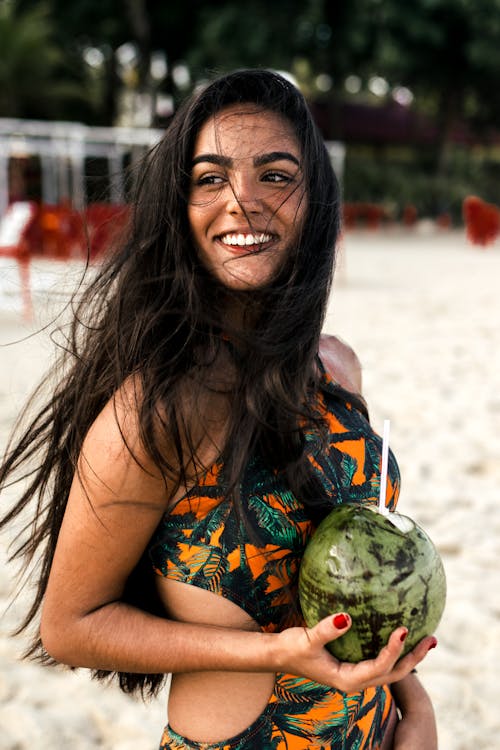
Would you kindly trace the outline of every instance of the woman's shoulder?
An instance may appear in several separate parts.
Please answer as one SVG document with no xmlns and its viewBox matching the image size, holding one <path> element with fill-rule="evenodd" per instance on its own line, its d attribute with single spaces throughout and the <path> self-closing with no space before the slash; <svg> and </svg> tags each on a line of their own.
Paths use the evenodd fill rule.
<svg viewBox="0 0 500 750">
<path fill-rule="evenodd" d="M 139 434 L 139 417 L 142 395 L 139 378 L 130 377 L 112 394 L 99 413 L 90 428 L 87 439 L 92 439 L 104 432 L 111 444 L 122 445 L 130 442 L 136 442 Z"/>
<path fill-rule="evenodd" d="M 89 495 L 96 498 L 97 504 L 108 501 L 108 496 L 120 497 L 124 494 L 133 497 L 137 503 L 164 509 L 167 489 L 164 475 L 145 444 L 141 421 L 142 392 L 139 383 L 133 379 L 128 379 L 114 393 L 92 423 L 84 439 L 78 460 L 78 479 Z"/>
<path fill-rule="evenodd" d="M 141 410 L 143 398 L 141 383 L 139 377 L 130 377 L 115 391 L 105 404 L 92 423 L 83 441 L 80 463 L 83 457 L 86 464 L 89 454 L 96 463 L 101 463 L 102 457 L 106 457 L 106 463 L 117 471 L 125 467 L 129 469 L 135 465 L 138 471 L 145 473 L 152 472 L 157 473 L 156 466 L 149 453 L 143 439 L 143 431 L 141 427 Z"/>
<path fill-rule="evenodd" d="M 362 390 L 362 370 L 360 361 L 357 355 L 351 346 L 338 337 L 330 334 L 322 334 L 320 338 L 319 355 L 324 368 L 329 375 L 343 388 L 353 393 L 361 394 Z"/>
</svg>

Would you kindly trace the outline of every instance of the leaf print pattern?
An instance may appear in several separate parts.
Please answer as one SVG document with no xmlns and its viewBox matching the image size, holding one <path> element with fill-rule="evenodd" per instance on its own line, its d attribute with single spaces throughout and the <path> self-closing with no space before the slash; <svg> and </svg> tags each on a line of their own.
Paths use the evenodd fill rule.
<svg viewBox="0 0 500 750">
<path fill-rule="evenodd" d="M 287 517 L 283 512 L 282 508 L 273 506 L 267 496 L 261 497 L 254 495 L 248 498 L 248 507 L 249 511 L 253 511 L 257 520 L 258 527 L 265 530 L 265 534 L 264 538 L 271 540 L 279 546 L 290 548 L 297 542 L 297 528 Z"/>
<path fill-rule="evenodd" d="M 300 501 L 290 490 L 281 474 L 272 471 L 257 454 L 251 459 L 241 480 L 240 493 L 247 510 L 248 521 L 262 541 L 262 547 L 255 546 L 224 493 L 223 466 L 217 463 L 162 520 L 151 542 L 149 552 L 157 574 L 200 587 L 229 599 L 246 611 L 264 631 L 275 632 L 285 627 L 304 624 L 297 602 L 297 578 L 304 548 L 314 530 Z M 199 743 L 180 736 L 166 726 L 160 750 L 349 750 L 378 750 L 392 706 L 390 690 L 384 686 L 349 695 L 297 676 L 277 674 L 273 693 L 264 711 L 252 725 L 238 736 L 219 743 Z M 325 374 L 322 390 L 318 397 L 318 410 L 328 433 L 325 439 L 313 430 L 306 432 L 306 448 L 312 468 L 332 505 L 347 502 L 378 503 L 382 439 L 375 434 L 362 414 L 337 399 L 334 385 Z M 390 453 L 388 472 L 388 505 L 395 506 L 399 491 L 399 472 L 394 456 Z"/>
</svg>

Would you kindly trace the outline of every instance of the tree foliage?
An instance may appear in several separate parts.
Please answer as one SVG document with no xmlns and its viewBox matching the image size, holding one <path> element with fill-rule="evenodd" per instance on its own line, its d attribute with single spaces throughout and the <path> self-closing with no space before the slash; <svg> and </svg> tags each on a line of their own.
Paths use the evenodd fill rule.
<svg viewBox="0 0 500 750">
<path fill-rule="evenodd" d="M 500 58 L 500 0 L 420 0 L 403 7 L 395 0 L 385 0 L 381 17 L 377 58 L 381 71 L 390 79 L 403 82 L 415 92 L 420 107 L 428 107 L 438 125 L 437 160 L 439 170 L 446 170 L 449 152 L 448 147 L 453 130 L 466 123 L 478 136 L 485 133 L 487 126 L 496 123 L 500 114 L 500 94 L 497 83 Z"/>
<path fill-rule="evenodd" d="M 33 118 L 56 116 L 60 113 L 60 102 L 74 102 L 84 97 L 83 90 L 65 74 L 63 51 L 57 43 L 55 27 L 47 5 L 36 3 L 31 7 L 21 11 L 12 0 L 0 0 L 0 117 L 29 117 Z"/>
</svg>

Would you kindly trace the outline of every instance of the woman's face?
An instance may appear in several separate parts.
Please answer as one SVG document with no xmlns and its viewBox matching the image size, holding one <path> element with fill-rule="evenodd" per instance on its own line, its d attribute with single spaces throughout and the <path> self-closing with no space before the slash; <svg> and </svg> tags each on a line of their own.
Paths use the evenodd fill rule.
<svg viewBox="0 0 500 750">
<path fill-rule="evenodd" d="M 194 145 L 188 214 L 192 235 L 200 258 L 205 267 L 227 287 L 239 290 L 257 288 L 271 280 L 282 265 L 288 249 L 297 237 L 303 224 L 307 203 L 305 193 L 301 150 L 291 125 L 281 116 L 253 105 L 230 105 L 211 118 L 201 127 Z"/>
</svg>

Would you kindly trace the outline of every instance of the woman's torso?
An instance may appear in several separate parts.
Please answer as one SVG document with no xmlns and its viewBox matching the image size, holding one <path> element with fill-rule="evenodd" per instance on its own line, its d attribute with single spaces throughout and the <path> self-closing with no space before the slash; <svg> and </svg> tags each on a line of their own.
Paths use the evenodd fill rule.
<svg viewBox="0 0 500 750">
<path fill-rule="evenodd" d="M 303 623 L 297 603 L 297 575 L 304 548 L 314 530 L 305 507 L 289 490 L 283 474 L 269 468 L 263 456 L 254 455 L 248 464 L 240 485 L 241 498 L 251 530 L 257 533 L 261 543 L 256 544 L 229 500 L 224 497 L 224 467 L 220 462 L 213 465 L 162 520 L 152 541 L 150 555 L 157 575 L 158 590 L 168 616 L 176 620 L 271 632 Z M 328 438 L 324 444 L 314 429 L 306 433 L 306 450 L 315 476 L 332 505 L 348 502 L 378 502 L 381 453 L 381 441 L 362 414 L 337 398 L 332 382 L 325 375 L 322 391 L 318 395 L 318 406 L 327 429 Z M 274 697 L 277 677 L 273 674 L 200 673 L 174 674 L 169 701 L 169 722 L 178 733 L 200 741 L 216 741 L 236 734 L 252 723 Z M 290 700 L 295 703 L 315 684 L 284 675 L 278 677 L 289 687 L 295 681 Z M 389 464 L 388 501 L 396 503 L 399 486 L 399 473 L 392 454 Z M 339 700 L 339 694 L 324 687 L 322 702 Z"/>
</svg>

